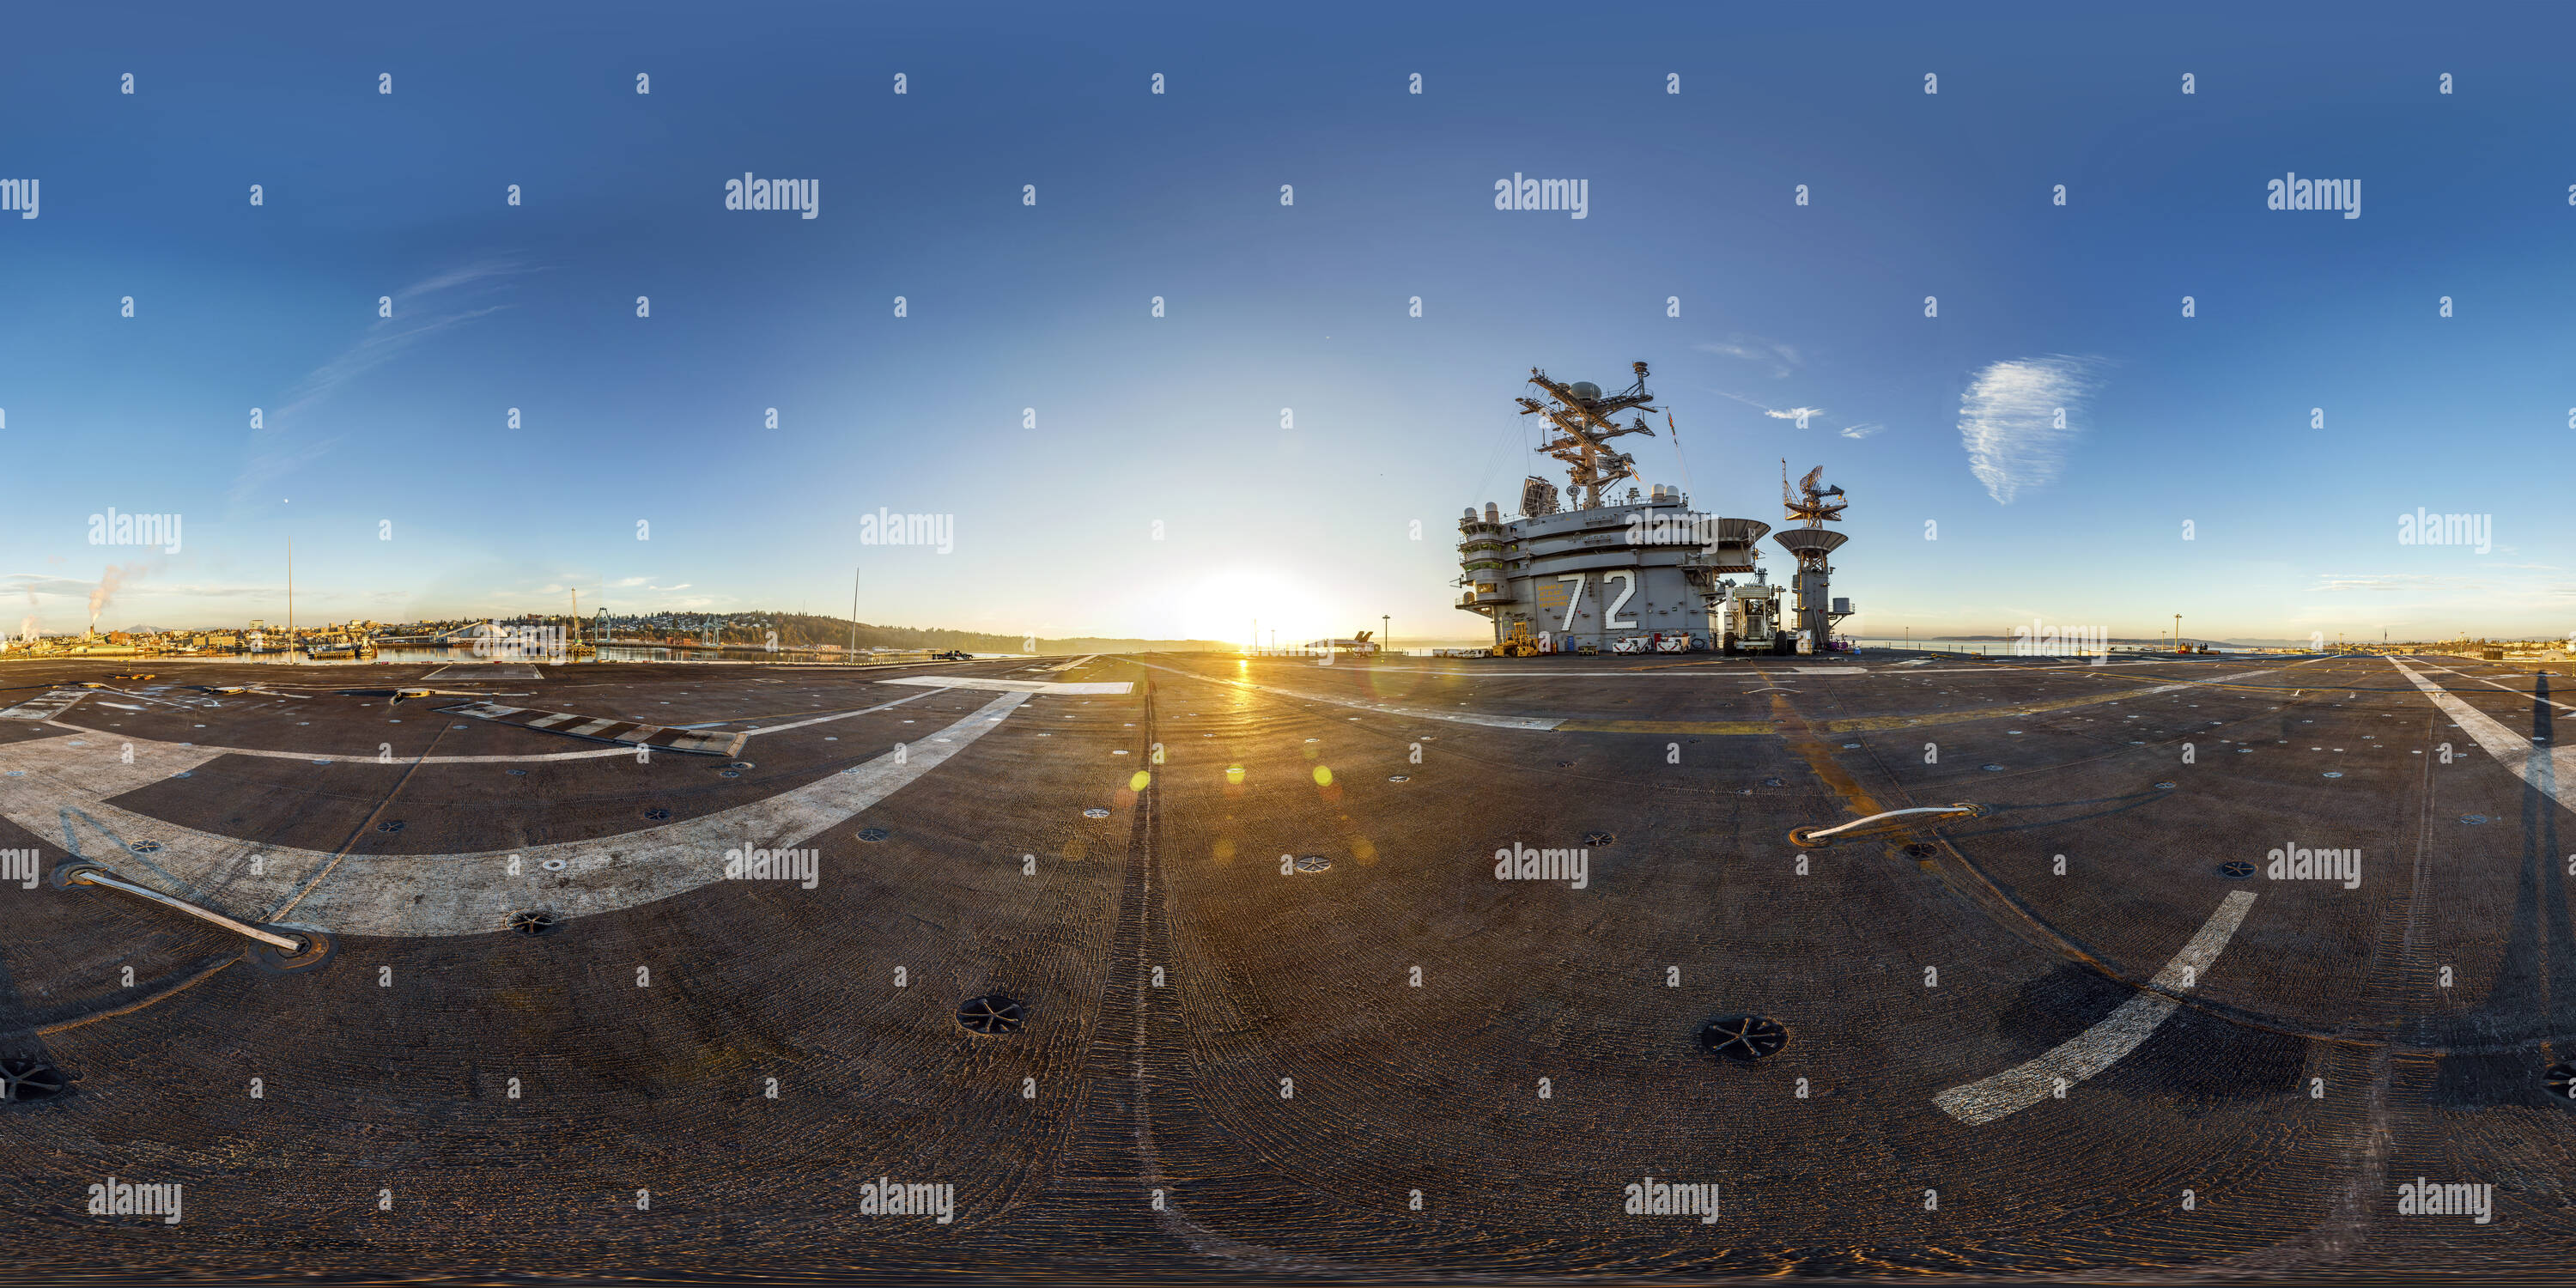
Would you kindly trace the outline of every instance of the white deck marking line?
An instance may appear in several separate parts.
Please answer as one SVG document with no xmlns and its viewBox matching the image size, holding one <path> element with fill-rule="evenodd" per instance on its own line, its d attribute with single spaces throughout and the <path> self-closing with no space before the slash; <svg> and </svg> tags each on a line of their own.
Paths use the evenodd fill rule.
<svg viewBox="0 0 2576 1288">
<path fill-rule="evenodd" d="M 2106 1069 L 2141 1045 L 2180 1006 L 2176 994 L 2205 977 L 2255 901 L 2252 891 L 2231 891 L 2206 923 L 2149 984 L 2103 1020 L 2037 1058 L 1993 1076 L 1941 1092 L 1932 1102 L 1953 1118 L 1973 1126 L 1991 1122 L 2054 1096 L 2058 1078 L 2072 1086 Z"/>
<path fill-rule="evenodd" d="M 1073 660 L 1056 666 L 1040 668 L 1040 670 L 1059 673 L 1077 668 L 1095 659 L 1101 655 L 1094 654 L 1082 656 Z"/>
<path fill-rule="evenodd" d="M 1068 682 L 944 676 L 924 676 L 875 681 L 882 684 L 950 687 L 983 691 L 1083 695 L 1124 695 L 1132 692 L 1132 682 Z"/>
<path fill-rule="evenodd" d="M 66 711 L 94 691 L 71 688 L 55 688 L 0 711 L 0 719 L 52 722 L 52 718 Z"/>
<path fill-rule="evenodd" d="M 765 726 L 746 731 L 745 737 L 753 737 L 815 725 L 882 711 L 922 698 L 933 696 L 951 686 L 941 685 L 923 692 L 861 710 L 823 715 L 792 722 Z"/>
<path fill-rule="evenodd" d="M 160 775 L 196 768 L 218 756 L 234 755 L 297 760 L 399 765 L 422 764 L 513 764 L 635 755 L 633 745 L 621 745 L 591 750 L 500 755 L 403 757 L 388 762 L 366 753 L 325 753 L 245 748 L 200 744 L 190 746 L 152 741 L 149 745 L 196 757 Z M 839 713 L 747 731 L 749 737 L 879 712 L 936 694 L 935 689 L 856 711 Z M 46 725 L 78 735 L 112 736 L 95 729 L 48 719 Z M 139 748 L 148 745 L 145 740 L 133 740 Z"/>
<path fill-rule="evenodd" d="M 2430 698 L 2438 708 L 2464 729 L 2479 746 L 2536 789 L 2565 808 L 2576 809 L 2576 804 L 2562 795 L 2563 785 L 2576 780 L 2576 747 L 2540 747 L 2413 670 L 2392 656 L 2388 660 Z"/>
<path fill-rule="evenodd" d="M 154 704 L 167 706 L 184 711 L 203 709 L 197 705 L 183 703 L 145 693 L 139 693 L 111 688 L 84 691 L 95 695 L 112 694 Z M 105 703 L 104 697 L 99 697 L 99 703 Z M 111 703 L 105 705 L 117 705 Z"/>
<path fill-rule="evenodd" d="M 0 777 L 0 814 L 35 836 L 60 836 L 62 848 L 128 872 L 147 871 L 131 842 L 159 841 L 147 868 L 179 894 L 264 921 L 284 915 L 340 933 L 411 937 L 484 934 L 502 930 L 510 912 L 540 903 L 566 916 L 585 916 L 657 901 L 721 880 L 728 848 L 797 848 L 943 764 L 1029 698 L 1005 693 L 941 731 L 944 742 L 921 741 L 780 794 L 700 817 L 587 840 L 501 850 L 425 855 L 348 855 L 259 844 L 181 826 L 107 803 L 214 757 L 207 749 L 137 741 L 133 765 L 123 763 L 119 747 L 68 748 L 58 739 L 0 745 L 0 768 L 25 770 L 25 777 Z M 250 875 L 249 857 L 265 855 L 264 875 Z M 551 857 L 566 861 L 561 872 L 542 869 Z M 513 853 L 522 861 L 517 876 L 507 870 Z"/>
<path fill-rule="evenodd" d="M 2511 686 L 2483 677 L 2461 672 L 2427 667 L 2428 672 L 2453 674 L 2468 679 L 2520 696 L 2546 702 L 2551 706 L 2563 711 L 2576 713 L 2576 706 L 2547 699 L 2539 699 L 2536 694 L 2525 690 L 2516 689 Z"/>
</svg>

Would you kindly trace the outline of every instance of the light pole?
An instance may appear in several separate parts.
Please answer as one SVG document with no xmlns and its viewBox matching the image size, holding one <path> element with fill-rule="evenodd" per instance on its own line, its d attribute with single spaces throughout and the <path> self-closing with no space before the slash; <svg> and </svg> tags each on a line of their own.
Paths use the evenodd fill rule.
<svg viewBox="0 0 2576 1288">
<path fill-rule="evenodd" d="M 1381 619 L 1382 624 L 1379 641 L 1379 649 L 1381 656 L 1385 654 L 1391 642 L 1388 636 L 1387 625 L 1390 620 L 1390 615 L 1382 614 Z"/>
</svg>

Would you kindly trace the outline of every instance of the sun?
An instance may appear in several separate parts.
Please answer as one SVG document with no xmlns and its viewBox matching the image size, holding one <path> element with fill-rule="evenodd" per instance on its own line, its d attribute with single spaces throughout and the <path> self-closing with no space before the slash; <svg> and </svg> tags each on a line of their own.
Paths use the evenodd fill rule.
<svg viewBox="0 0 2576 1288">
<path fill-rule="evenodd" d="M 1319 633 L 1321 616 L 1315 597 L 1302 584 L 1271 569 L 1241 565 L 1210 574 L 1184 592 L 1179 608 L 1180 628 L 1188 638 L 1248 642 L 1258 618 L 1262 643 L 1269 643 L 1274 631 L 1279 642 L 1302 641 Z"/>
</svg>

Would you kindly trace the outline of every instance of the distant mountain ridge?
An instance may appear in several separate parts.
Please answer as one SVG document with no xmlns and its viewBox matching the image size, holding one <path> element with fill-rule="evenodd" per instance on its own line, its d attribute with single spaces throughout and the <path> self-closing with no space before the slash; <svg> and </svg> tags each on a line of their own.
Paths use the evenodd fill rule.
<svg viewBox="0 0 2576 1288">
<path fill-rule="evenodd" d="M 1011 653 L 1028 652 L 1029 636 L 938 628 L 915 628 L 859 623 L 856 629 L 857 648 L 915 648 Z M 754 636 L 749 627 L 728 627 L 727 642 L 765 643 L 766 630 L 776 629 L 780 648 L 801 649 L 848 646 L 853 635 L 849 619 L 793 613 L 744 613 L 725 615 L 725 620 L 749 619 L 768 623 Z M 1094 637 L 1037 638 L 1036 652 L 1209 651 L 1238 649 L 1238 644 L 1224 641 Z M 631 628 L 617 627 L 621 640 Z"/>
</svg>

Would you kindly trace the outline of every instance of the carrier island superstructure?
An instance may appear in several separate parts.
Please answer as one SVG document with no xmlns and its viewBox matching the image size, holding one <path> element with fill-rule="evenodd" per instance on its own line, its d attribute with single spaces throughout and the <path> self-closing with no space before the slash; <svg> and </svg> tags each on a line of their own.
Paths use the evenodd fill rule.
<svg viewBox="0 0 2576 1288">
<path fill-rule="evenodd" d="M 1832 625 L 1852 611 L 1849 601 L 1831 598 L 1829 556 L 1847 537 L 1823 525 L 1842 516 L 1842 488 L 1818 486 L 1822 467 L 1810 472 L 1793 493 L 1783 476 L 1784 510 L 1798 525 L 1774 537 L 1799 563 L 1792 585 L 1772 584 L 1757 562 L 1766 522 L 1696 512 L 1681 490 L 1657 483 L 1641 494 L 1635 458 L 1609 445 L 1618 437 L 1654 434 L 1641 415 L 1620 426 L 1621 413 L 1652 412 L 1647 363 L 1634 362 L 1635 384 L 1614 395 L 1587 381 L 1560 383 L 1534 368 L 1529 382 L 1539 395 L 1516 398 L 1524 415 L 1541 415 L 1555 432 L 1539 451 L 1567 465 L 1569 485 L 1561 500 L 1555 484 L 1534 475 L 1524 481 L 1518 518 L 1505 518 L 1494 501 L 1466 511 L 1460 522 L 1460 608 L 1489 618 L 1496 643 L 1526 637 L 1541 652 L 1823 652 L 1833 648 Z M 1784 618 L 1782 596 L 1793 589 L 1797 603 Z M 1628 481 L 1623 500 L 1609 490 Z"/>
</svg>

